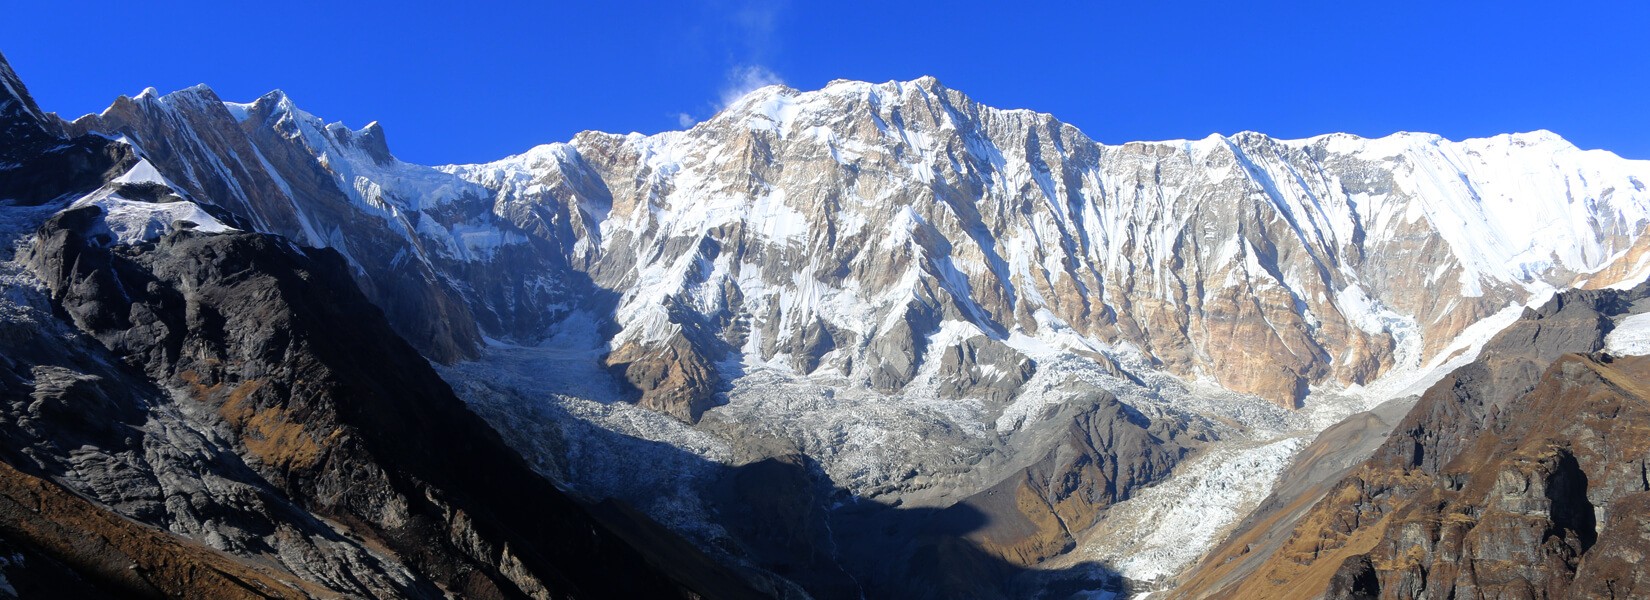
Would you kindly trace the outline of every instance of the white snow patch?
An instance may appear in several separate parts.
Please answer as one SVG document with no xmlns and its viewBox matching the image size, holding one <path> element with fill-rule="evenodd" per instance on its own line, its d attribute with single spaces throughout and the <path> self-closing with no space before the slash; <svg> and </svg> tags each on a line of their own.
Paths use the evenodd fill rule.
<svg viewBox="0 0 1650 600">
<path fill-rule="evenodd" d="M 253 103 L 238 103 L 225 101 L 223 104 L 225 108 L 237 122 L 244 122 L 250 117 L 249 112 Z"/>
<path fill-rule="evenodd" d="M 144 241 L 153 241 L 185 222 L 194 223 L 193 230 L 218 233 L 234 230 L 213 217 L 196 204 L 186 201 L 158 204 L 140 201 L 130 201 L 114 196 L 84 203 L 96 205 L 104 210 L 103 223 L 120 243 L 129 244 Z"/>
<path fill-rule="evenodd" d="M 185 223 L 193 223 L 193 230 L 216 233 L 234 230 L 193 202 L 184 200 L 160 203 L 124 198 L 118 190 L 122 184 L 149 183 L 164 185 L 170 190 L 176 190 L 147 160 L 141 160 L 129 170 L 103 187 L 72 203 L 71 207 L 96 206 L 102 210 L 101 223 L 118 243 L 129 244 L 154 240 Z"/>
<path fill-rule="evenodd" d="M 1605 351 L 1618 356 L 1639 355 L 1645 355 L 1650 354 L 1650 313 L 1642 313 L 1625 317 L 1616 323 L 1615 327 L 1607 336 L 1605 340 Z"/>
</svg>

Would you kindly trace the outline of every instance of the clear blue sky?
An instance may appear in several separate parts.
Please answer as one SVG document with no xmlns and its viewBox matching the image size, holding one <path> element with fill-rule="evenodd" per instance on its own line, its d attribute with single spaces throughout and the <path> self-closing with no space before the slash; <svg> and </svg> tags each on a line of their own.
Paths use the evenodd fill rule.
<svg viewBox="0 0 1650 600">
<path fill-rule="evenodd" d="M 0 46 L 45 108 L 70 116 L 99 111 L 117 96 L 153 86 L 167 92 L 204 81 L 226 99 L 246 101 L 279 87 L 309 112 L 356 127 L 381 120 L 395 154 L 418 163 L 489 161 L 589 129 L 652 133 L 708 116 L 745 83 L 779 79 L 799 89 L 816 89 L 832 79 L 903 80 L 929 74 L 989 105 L 1050 112 L 1103 142 L 1196 137 L 1251 129 L 1290 138 L 1342 130 L 1371 137 L 1402 130 L 1436 132 L 1453 139 L 1547 128 L 1586 148 L 1605 148 L 1629 157 L 1650 159 L 1650 1 L 1476 1 L 1131 2 L 827 2 L 736 0 L 697 2 L 524 2 L 505 4 L 407 1 L 126 2 L 6 2 L 0 6 Z"/>
</svg>

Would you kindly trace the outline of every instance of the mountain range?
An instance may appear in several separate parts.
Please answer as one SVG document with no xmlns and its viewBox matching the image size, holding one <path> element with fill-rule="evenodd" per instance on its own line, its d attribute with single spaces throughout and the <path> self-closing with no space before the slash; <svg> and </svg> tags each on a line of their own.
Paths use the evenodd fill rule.
<svg viewBox="0 0 1650 600">
<path fill-rule="evenodd" d="M 1253 133 L 1104 146 L 1047 113 L 986 107 L 930 78 L 879 84 L 837 80 L 817 91 L 762 87 L 688 130 L 649 135 L 588 132 L 488 164 L 420 166 L 395 158 L 383 127 L 326 123 L 277 90 L 249 103 L 226 102 L 204 85 L 163 95 L 151 89 L 71 122 L 41 110 L 0 58 L 0 233 L 5 234 L 0 443 L 0 594 L 461 597 L 1632 597 L 1650 592 L 1634 565 L 1645 550 L 1645 368 L 1650 166 L 1538 132 L 1456 141 L 1421 133 L 1280 140 Z"/>
</svg>

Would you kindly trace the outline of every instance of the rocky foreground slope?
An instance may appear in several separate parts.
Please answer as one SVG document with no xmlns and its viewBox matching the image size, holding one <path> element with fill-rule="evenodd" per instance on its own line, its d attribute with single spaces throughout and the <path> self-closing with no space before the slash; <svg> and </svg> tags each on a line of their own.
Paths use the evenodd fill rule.
<svg viewBox="0 0 1650 600">
<path fill-rule="evenodd" d="M 1259 580 L 1264 555 L 1245 543 L 1238 570 L 1183 572 L 1224 539 L 1321 526 L 1314 503 L 1372 452 L 1415 395 L 1458 367 L 1518 354 L 1494 334 L 1556 291 L 1640 281 L 1650 272 L 1650 165 L 1575 147 L 1546 131 L 1456 142 L 1425 134 L 1276 140 L 1256 133 L 1106 147 L 1047 114 L 985 107 L 929 78 L 883 84 L 837 81 L 816 92 L 764 87 L 690 130 L 647 136 L 590 132 L 490 164 L 427 167 L 398 161 L 377 124 L 355 130 L 308 115 L 278 91 L 246 104 L 225 102 L 203 85 L 162 96 L 153 89 L 71 122 L 39 111 L 6 66 L 4 211 L 22 253 L 11 263 L 18 332 L 51 323 L 90 358 L 62 368 L 150 394 L 111 402 L 141 419 L 193 431 L 270 505 L 240 511 L 269 521 L 230 535 L 215 517 L 89 493 L 81 469 L 18 468 L 112 512 L 166 529 L 225 557 L 278 556 L 275 577 L 377 596 L 445 589 L 556 594 L 637 570 L 624 584 L 721 596 L 753 593 L 798 597 L 1016 597 L 1141 587 L 1224 593 Z M 541 518 L 498 489 L 519 479 L 568 508 L 542 532 L 516 530 Z M 590 519 L 614 561 L 580 569 L 578 545 L 550 551 Z M 163 470 L 183 433 L 91 445 L 154 450 L 133 473 Z M 405 502 L 364 502 L 334 482 L 379 481 Z M 1453 436 L 1418 438 L 1424 456 L 1448 456 Z M 17 375 L 16 405 L 54 380 Z M 540 476 L 587 497 L 614 499 L 597 507 L 564 498 Z M 270 329 L 267 312 L 319 315 Z M 445 530 L 446 541 L 425 547 L 406 532 Z M 326 343 L 303 347 L 287 329 L 311 331 Z M 1388 594 L 1387 578 L 1388 558 L 1368 558 Z M 52 436 L 34 432 L 8 443 L 29 448 Z M 342 316 L 324 306 L 338 300 L 360 309 Z M 229 466 L 190 470 L 207 482 Z M 321 518 L 294 526 L 273 513 Z M 30 456 L 75 455 L 66 444 Z M 450 399 L 448 384 L 486 424 Z"/>
</svg>

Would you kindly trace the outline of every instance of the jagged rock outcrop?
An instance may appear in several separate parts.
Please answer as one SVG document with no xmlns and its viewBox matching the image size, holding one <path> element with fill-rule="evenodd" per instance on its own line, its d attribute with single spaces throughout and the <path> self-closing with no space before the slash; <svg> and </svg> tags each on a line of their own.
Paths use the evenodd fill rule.
<svg viewBox="0 0 1650 600">
<path fill-rule="evenodd" d="M 79 136 L 66 140 L 62 134 L 62 124 L 56 117 L 40 110 L 23 83 L 4 58 L 0 56 L 0 140 L 7 142 L 0 146 L 0 198 L 27 205 L 43 203 L 72 193 L 89 191 L 128 169 L 136 160 L 129 147 L 98 136 Z"/>
<path fill-rule="evenodd" d="M 997 402 L 1007 402 L 1035 372 L 1035 362 L 1001 342 L 980 335 L 968 338 L 954 345 L 944 348 L 937 369 L 940 394 L 953 397 L 978 397 Z"/>
<path fill-rule="evenodd" d="M 38 151 L 43 144 L 60 141 L 61 136 L 56 127 L 57 123 L 46 115 L 38 106 L 17 74 L 6 61 L 0 60 L 0 136 L 11 142 L 6 148 L 0 149 L 0 157 L 10 160 L 21 158 L 33 151 Z"/>
<path fill-rule="evenodd" d="M 622 372 L 624 378 L 641 393 L 639 405 L 690 422 L 696 422 L 706 409 L 710 408 L 715 386 L 721 382 L 712 365 L 690 346 L 684 336 L 675 336 L 661 347 L 626 344 L 613 352 L 605 359 L 608 365 Z"/>
<path fill-rule="evenodd" d="M 17 597 L 61 597 L 94 598 L 135 597 L 301 598 L 322 597 L 335 593 L 322 586 L 306 582 L 294 574 L 227 555 L 158 528 L 143 526 L 95 505 L 53 483 L 18 471 L 8 464 L 0 463 L 0 549 L 9 550 L 0 577 Z"/>
</svg>

